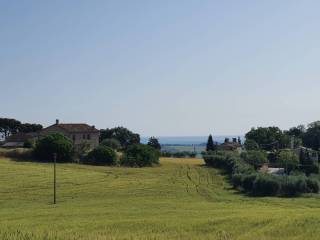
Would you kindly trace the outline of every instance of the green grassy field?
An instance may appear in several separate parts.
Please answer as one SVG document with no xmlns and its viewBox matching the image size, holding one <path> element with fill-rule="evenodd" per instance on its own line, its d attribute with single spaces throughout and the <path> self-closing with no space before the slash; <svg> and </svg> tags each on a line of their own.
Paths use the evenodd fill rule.
<svg viewBox="0 0 320 240">
<path fill-rule="evenodd" d="M 217 170 L 204 167 L 201 159 L 161 159 L 161 166 L 153 168 L 134 169 L 114 167 L 98 167 L 70 164 L 58 164 L 58 205 L 52 205 L 52 165 L 39 163 L 17 162 L 6 159 L 0 159 L 0 240 L 7 240 L 20 239 L 27 240 L 78 239 L 82 240 L 87 239 L 99 240 L 110 239 L 240 239 L 246 240 L 287 239 L 320 239 L 320 205 L 318 197 L 304 197 L 291 199 L 279 198 L 254 198 L 245 196 L 234 191 Z"/>
</svg>

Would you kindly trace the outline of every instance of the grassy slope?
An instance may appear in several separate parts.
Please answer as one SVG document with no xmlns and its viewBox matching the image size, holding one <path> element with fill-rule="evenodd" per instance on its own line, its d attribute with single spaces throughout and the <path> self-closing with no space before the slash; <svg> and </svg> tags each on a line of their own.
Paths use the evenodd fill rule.
<svg viewBox="0 0 320 240">
<path fill-rule="evenodd" d="M 52 205 L 52 166 L 48 164 L 24 163 L 1 159 L 0 164 L 0 239 L 28 239 L 32 240 L 53 239 L 196 239 L 261 239 L 319 239 L 320 233 L 320 200 L 314 197 L 310 198 L 283 199 L 279 198 L 252 198 L 244 196 L 233 191 L 223 178 L 216 170 L 203 167 L 201 160 L 191 159 L 161 159 L 161 167 L 138 169 L 98 167 L 68 164 L 58 164 L 58 205 Z"/>
</svg>

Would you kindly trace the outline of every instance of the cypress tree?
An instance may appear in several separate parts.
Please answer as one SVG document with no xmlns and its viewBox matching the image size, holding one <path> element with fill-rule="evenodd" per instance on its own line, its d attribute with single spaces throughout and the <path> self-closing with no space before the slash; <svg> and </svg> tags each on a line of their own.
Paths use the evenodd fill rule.
<svg viewBox="0 0 320 240">
<path fill-rule="evenodd" d="M 215 149 L 215 147 L 211 133 L 208 138 L 207 144 L 206 147 L 206 151 L 214 151 Z"/>
</svg>

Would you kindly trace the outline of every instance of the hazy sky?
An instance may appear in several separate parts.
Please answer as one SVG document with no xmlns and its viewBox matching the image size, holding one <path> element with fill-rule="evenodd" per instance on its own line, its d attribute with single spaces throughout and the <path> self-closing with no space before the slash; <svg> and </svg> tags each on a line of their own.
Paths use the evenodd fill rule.
<svg viewBox="0 0 320 240">
<path fill-rule="evenodd" d="M 0 117 L 13 117 L 25 122 L 37 122 L 47 126 L 58 118 L 63 122 L 86 122 L 101 128 L 123 125 L 142 135 L 164 136 L 222 134 L 243 134 L 253 126 L 275 125 L 284 128 L 320 119 L 319 111 L 320 71 L 320 1 L 277 0 L 269 1 L 157 0 L 69 1 L 0 0 L 0 80 L 1 86 Z"/>
</svg>

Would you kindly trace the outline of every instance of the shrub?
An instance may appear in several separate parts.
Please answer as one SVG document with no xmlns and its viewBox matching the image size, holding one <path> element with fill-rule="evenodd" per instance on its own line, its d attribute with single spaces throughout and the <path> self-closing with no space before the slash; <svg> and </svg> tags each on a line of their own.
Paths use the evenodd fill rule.
<svg viewBox="0 0 320 240">
<path fill-rule="evenodd" d="M 242 185 L 242 181 L 243 177 L 242 174 L 235 174 L 233 175 L 232 176 L 232 183 L 235 188 L 241 187 Z"/>
<path fill-rule="evenodd" d="M 283 195 L 288 196 L 296 196 L 302 194 L 300 193 L 304 193 L 308 192 L 307 184 L 306 181 L 306 177 L 302 176 L 289 176 L 283 178 L 282 189 L 282 191 Z"/>
<path fill-rule="evenodd" d="M 277 195 L 279 192 L 281 188 L 281 186 L 280 182 L 276 176 L 265 174 L 258 174 L 253 184 L 253 192 L 255 195 L 264 196 L 268 196 Z"/>
<path fill-rule="evenodd" d="M 56 153 L 57 155 L 57 162 L 68 162 L 72 161 L 73 151 L 73 146 L 71 140 L 59 133 L 54 133 L 49 135 L 38 141 L 35 147 L 34 151 L 34 155 L 38 160 L 43 161 L 52 161 L 53 157 L 53 154 Z"/>
<path fill-rule="evenodd" d="M 24 142 L 24 146 L 22 147 L 27 148 L 32 148 L 33 147 L 33 143 L 29 140 L 27 140 Z"/>
<path fill-rule="evenodd" d="M 182 158 L 186 157 L 186 153 L 184 152 L 176 152 L 172 154 L 173 157 L 178 158 Z"/>
<path fill-rule="evenodd" d="M 320 188 L 320 184 L 318 180 L 314 178 L 307 178 L 306 181 L 307 186 L 308 190 L 308 192 L 313 193 L 319 193 Z"/>
<path fill-rule="evenodd" d="M 121 147 L 121 146 L 120 142 L 116 139 L 112 138 L 107 138 L 109 139 L 105 139 L 99 144 L 107 147 L 109 147 L 115 150 L 119 150 Z"/>
<path fill-rule="evenodd" d="M 297 169 L 299 164 L 299 159 L 297 155 L 293 152 L 289 150 L 284 150 L 280 151 L 277 157 L 277 162 L 280 166 L 281 167 L 285 168 L 286 172 L 289 173 L 293 170 Z"/>
<path fill-rule="evenodd" d="M 262 151 L 248 151 L 241 154 L 241 158 L 246 162 L 251 165 L 256 169 L 260 166 L 264 164 L 264 163 L 268 163 L 268 161 L 266 153 Z"/>
<path fill-rule="evenodd" d="M 257 174 L 251 174 L 247 175 L 244 175 L 242 179 L 242 188 L 247 192 L 252 192 L 253 188 L 254 182 L 257 176 Z"/>
<path fill-rule="evenodd" d="M 259 146 L 257 142 L 253 140 L 249 139 L 247 139 L 244 144 L 245 148 L 245 149 L 249 151 L 250 150 L 258 150 L 259 148 Z"/>
<path fill-rule="evenodd" d="M 2 151 L 0 151 L 0 156 L 6 157 L 8 158 L 19 159 L 28 160 L 32 159 L 32 149 L 26 149 L 21 148 L 17 149 L 13 149 Z"/>
<path fill-rule="evenodd" d="M 128 147 L 120 162 L 122 166 L 123 165 L 133 167 L 140 167 L 151 166 L 154 164 L 158 164 L 159 162 L 159 151 L 155 150 L 154 148 L 147 145 L 140 144 L 136 144 Z"/>
<path fill-rule="evenodd" d="M 117 156 L 115 152 L 112 148 L 104 146 L 98 146 L 90 152 L 89 153 L 87 157 L 85 158 L 84 163 L 88 164 L 99 165 L 114 165 L 116 164 Z"/>
<path fill-rule="evenodd" d="M 161 156 L 164 157 L 172 157 L 173 154 L 171 152 L 163 151 L 165 152 L 161 152 Z"/>
</svg>

